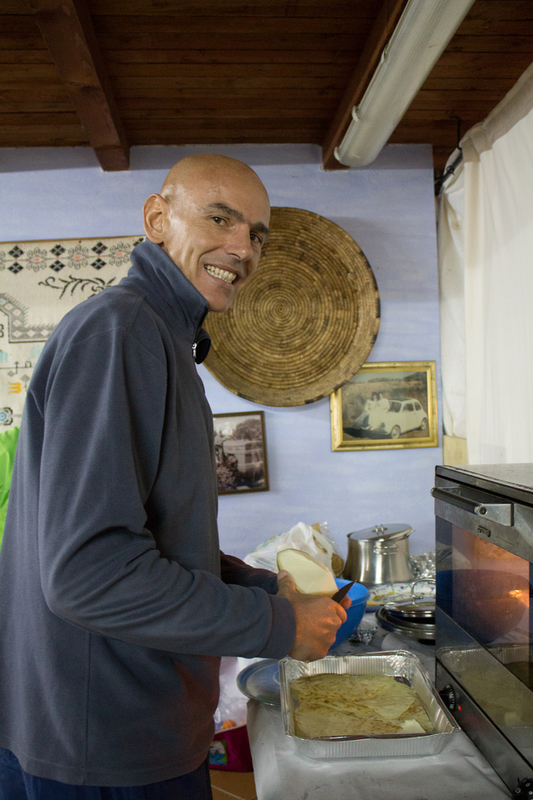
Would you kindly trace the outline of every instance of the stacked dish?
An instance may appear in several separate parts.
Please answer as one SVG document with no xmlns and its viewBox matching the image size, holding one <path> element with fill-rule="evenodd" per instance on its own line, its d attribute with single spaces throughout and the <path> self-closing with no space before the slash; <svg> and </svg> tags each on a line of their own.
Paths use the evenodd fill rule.
<svg viewBox="0 0 533 800">
<path fill-rule="evenodd" d="M 401 634 L 417 641 L 428 643 L 435 643 L 435 599 L 420 597 L 412 597 L 405 600 L 392 600 L 381 607 L 376 614 L 376 619 L 379 626 L 390 632 Z"/>
</svg>

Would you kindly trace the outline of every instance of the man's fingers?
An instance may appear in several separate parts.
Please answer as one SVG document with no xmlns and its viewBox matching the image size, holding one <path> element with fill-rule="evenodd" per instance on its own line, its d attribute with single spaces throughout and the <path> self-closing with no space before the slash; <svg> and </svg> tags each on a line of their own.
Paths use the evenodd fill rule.
<svg viewBox="0 0 533 800">
<path fill-rule="evenodd" d="M 296 626 L 296 635 L 294 644 L 289 654 L 294 658 L 302 660 L 312 660 L 325 656 L 333 643 L 338 629 L 347 619 L 345 608 L 351 606 L 351 600 L 345 596 L 340 604 L 325 596 L 304 594 L 297 591 L 294 581 L 288 571 L 282 570 L 277 574 L 278 588 L 278 594 L 287 598 L 291 603 L 295 614 Z"/>
<path fill-rule="evenodd" d="M 286 570 L 282 570 L 277 574 L 278 588 L 278 594 L 285 596 L 293 602 L 299 603 L 305 598 L 312 598 L 326 600 L 326 597 L 319 595 L 305 595 L 297 591 L 294 581 L 290 574 Z M 334 613 L 340 618 L 342 624 L 346 619 L 346 615 L 345 608 L 350 607 L 351 601 L 348 597 L 344 597 L 340 603 L 334 602 L 332 604 Z M 298 595 L 294 599 L 290 596 L 294 594 Z"/>
<path fill-rule="evenodd" d="M 336 608 L 335 609 L 335 610 L 337 614 L 340 618 L 341 620 L 341 624 L 346 621 L 347 617 L 346 611 L 342 604 L 335 603 Z"/>
<path fill-rule="evenodd" d="M 278 587 L 278 593 L 286 595 L 296 591 L 295 583 L 290 574 L 287 571 L 283 570 L 278 573 L 277 577 Z"/>
</svg>

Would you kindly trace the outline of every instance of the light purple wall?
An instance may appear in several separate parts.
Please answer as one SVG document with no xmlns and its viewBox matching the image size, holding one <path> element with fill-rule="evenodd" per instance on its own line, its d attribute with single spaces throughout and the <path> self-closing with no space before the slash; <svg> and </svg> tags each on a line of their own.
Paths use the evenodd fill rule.
<svg viewBox="0 0 533 800">
<path fill-rule="evenodd" d="M 439 318 L 432 160 L 430 146 L 387 146 L 375 163 L 361 170 L 325 172 L 320 169 L 320 149 L 309 145 L 133 148 L 129 173 L 102 173 L 91 150 L 80 148 L 0 149 L 0 241 L 133 235 L 142 233 L 141 207 L 148 194 L 159 190 L 168 169 L 184 154 L 209 150 L 237 157 L 253 166 L 265 183 L 273 204 L 309 209 L 337 223 L 356 240 L 372 266 L 379 288 L 382 310 L 380 333 L 368 361 L 401 361 L 436 360 L 439 368 Z M 346 534 L 378 523 L 403 522 L 416 529 L 409 542 L 414 555 L 434 548 L 433 502 L 429 494 L 436 464 L 442 463 L 441 448 L 430 448 L 332 453 L 328 398 L 307 406 L 290 408 L 264 407 L 271 491 L 219 497 L 221 548 L 242 557 L 263 540 L 289 529 L 300 520 L 310 524 L 326 520 L 343 554 L 346 549 Z M 203 367 L 199 369 L 214 413 L 261 409 L 225 389 Z"/>
</svg>

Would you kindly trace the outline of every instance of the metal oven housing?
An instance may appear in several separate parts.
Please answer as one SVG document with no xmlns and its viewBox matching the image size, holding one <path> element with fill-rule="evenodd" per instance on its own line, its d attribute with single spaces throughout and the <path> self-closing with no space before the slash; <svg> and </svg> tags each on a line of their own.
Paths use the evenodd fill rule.
<svg viewBox="0 0 533 800">
<path fill-rule="evenodd" d="M 513 792 L 533 778 L 533 464 L 436 467 L 434 495 L 436 520 L 436 686 L 457 721 Z"/>
</svg>

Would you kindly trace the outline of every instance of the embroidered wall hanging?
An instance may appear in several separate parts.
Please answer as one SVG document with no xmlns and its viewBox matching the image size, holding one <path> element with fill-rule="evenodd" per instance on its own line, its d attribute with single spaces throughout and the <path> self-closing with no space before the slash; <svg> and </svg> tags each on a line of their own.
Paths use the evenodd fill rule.
<svg viewBox="0 0 533 800">
<path fill-rule="evenodd" d="M 64 314 L 74 306 L 105 288 L 116 283 L 125 276 L 130 266 L 130 255 L 134 246 L 143 240 L 144 236 L 117 237 L 0 243 L 0 431 L 20 424 L 27 388 L 34 368 L 45 342 Z"/>
</svg>

